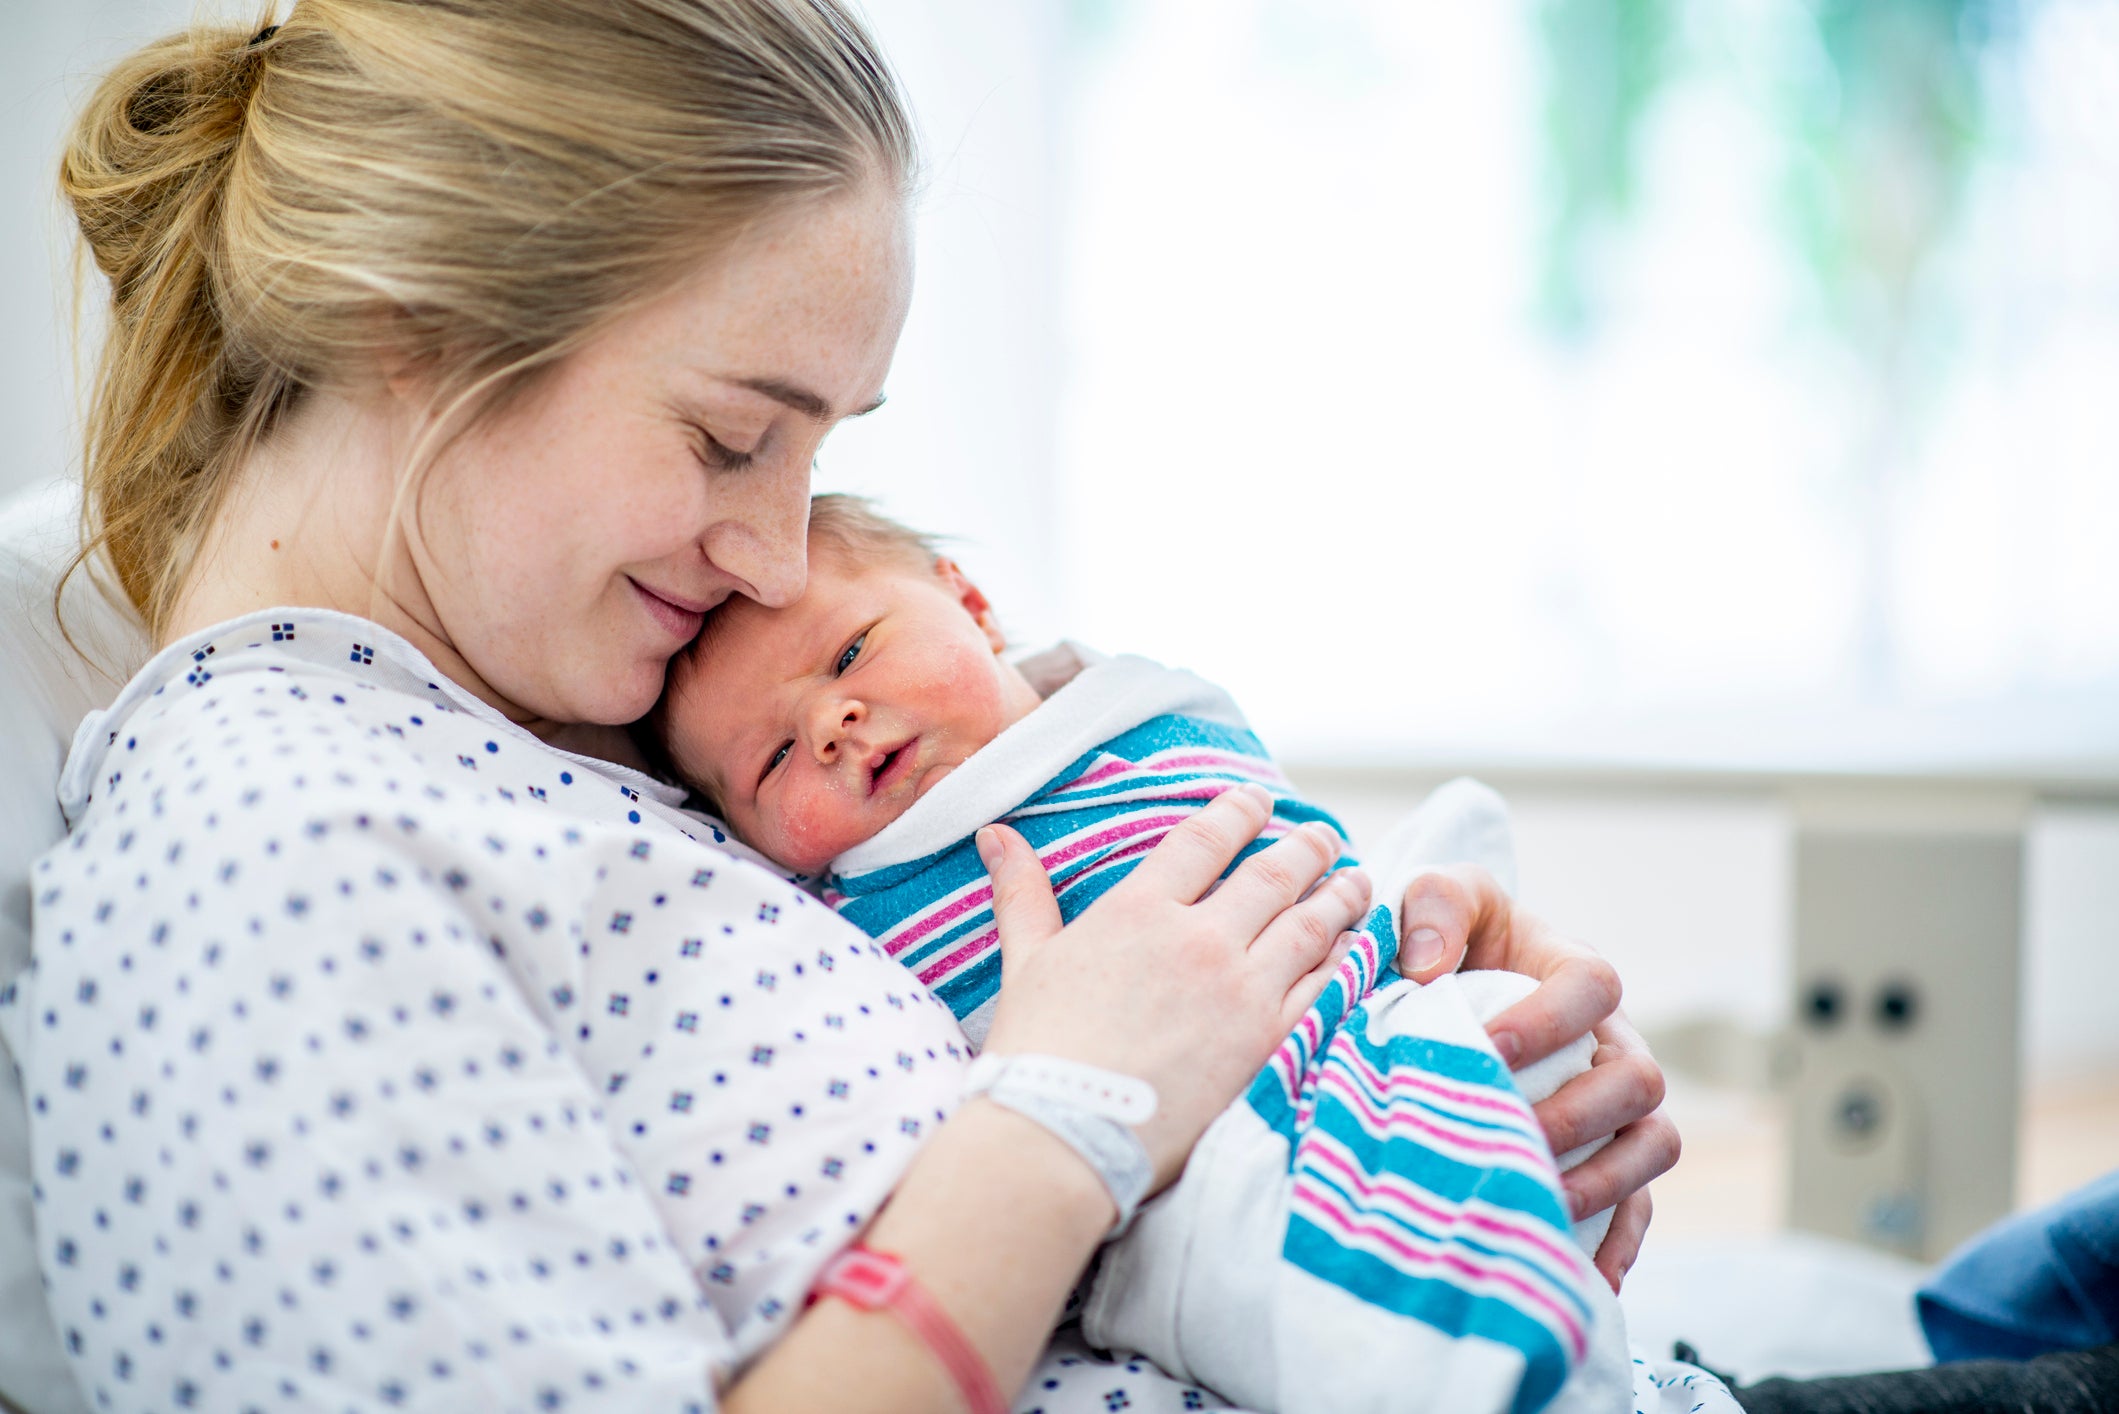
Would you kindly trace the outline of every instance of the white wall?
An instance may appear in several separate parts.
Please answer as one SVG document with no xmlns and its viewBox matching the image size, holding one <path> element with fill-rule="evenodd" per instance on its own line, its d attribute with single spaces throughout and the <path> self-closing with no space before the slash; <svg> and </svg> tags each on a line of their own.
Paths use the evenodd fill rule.
<svg viewBox="0 0 2119 1414">
<path fill-rule="evenodd" d="M 1053 410 L 1061 371 L 1058 325 L 1058 184 L 1054 175 L 1065 98 L 1060 5 L 1054 0 L 869 0 L 866 10 L 912 101 L 928 169 L 918 208 L 917 292 L 888 386 L 889 408 L 838 431 L 820 456 L 817 488 L 874 494 L 898 518 L 954 538 L 957 557 L 988 592 L 1013 639 L 1032 644 L 1060 636 Z"/>
<path fill-rule="evenodd" d="M 194 8 L 183 0 L 17 0 L 0 9 L 0 385 L 0 426 L 5 428 L 6 457 L 0 459 L 0 496 L 77 466 L 70 363 L 70 223 L 62 213 L 55 191 L 60 142 L 74 110 L 105 63 L 134 44 L 181 26 Z"/>
</svg>

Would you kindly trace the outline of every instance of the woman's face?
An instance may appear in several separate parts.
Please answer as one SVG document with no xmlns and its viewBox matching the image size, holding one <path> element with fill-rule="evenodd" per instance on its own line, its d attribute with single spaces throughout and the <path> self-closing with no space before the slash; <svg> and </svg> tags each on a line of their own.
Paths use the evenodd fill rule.
<svg viewBox="0 0 2119 1414">
<path fill-rule="evenodd" d="M 903 201 L 881 188 L 836 197 L 765 225 L 645 308 L 613 325 L 446 448 L 421 490 L 409 549 L 438 630 L 515 718 L 533 723 L 624 723 L 642 715 L 660 692 L 667 660 L 695 635 L 705 612 L 734 593 L 773 607 L 794 600 L 806 582 L 805 537 L 810 471 L 821 442 L 838 420 L 876 407 L 910 298 L 912 259 Z"/>
</svg>

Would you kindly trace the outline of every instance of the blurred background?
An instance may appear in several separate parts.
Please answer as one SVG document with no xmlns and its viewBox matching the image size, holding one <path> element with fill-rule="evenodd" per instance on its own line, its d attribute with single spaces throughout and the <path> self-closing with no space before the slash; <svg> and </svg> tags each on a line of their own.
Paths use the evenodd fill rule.
<svg viewBox="0 0 2119 1414">
<path fill-rule="evenodd" d="M 873 494 L 902 519 L 948 534 L 1024 645 L 1064 635 L 1189 666 L 1229 686 L 1297 778 L 1370 839 L 1440 779 L 1469 770 L 1505 789 L 1517 811 L 1521 897 L 1619 963 L 1633 1014 L 1668 1062 L 1688 1159 L 1657 1191 L 1657 1236 L 1628 1295 L 1639 1324 L 1675 1320 L 1697 1275 L 1736 1259 L 1780 1262 L 1803 1230 L 1877 1255 L 1834 1286 L 1891 1293 L 1976 1226 L 2119 1166 L 2119 405 L 2119 0 L 870 0 L 866 8 L 910 91 L 926 143 L 917 294 L 883 416 L 848 427 L 824 449 L 818 485 Z M 35 0 L 0 13 L 0 410 L 11 446 L 0 494 L 52 478 L 74 465 L 66 230 L 48 194 L 65 115 L 109 56 L 191 17 L 190 0 Z M 1754 1357 L 1745 1373 L 1874 1365 L 1911 1331 L 1907 1321 Z M 203 7 L 249 23 L 258 5 Z"/>
</svg>

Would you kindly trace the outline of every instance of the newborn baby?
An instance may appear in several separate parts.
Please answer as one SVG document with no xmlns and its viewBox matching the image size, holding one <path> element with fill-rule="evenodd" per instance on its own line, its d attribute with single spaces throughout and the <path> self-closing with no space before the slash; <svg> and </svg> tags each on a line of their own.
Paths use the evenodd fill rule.
<svg viewBox="0 0 2119 1414">
<path fill-rule="evenodd" d="M 1422 988 L 1397 978 L 1395 907 L 1377 906 L 1331 985 L 1245 1094 L 1205 1134 L 1180 1180 L 1103 1252 L 1081 1313 L 1091 1343 L 1140 1353 L 1255 1410 L 1659 1408 L 1658 1381 L 1628 1364 L 1618 1307 L 1571 1238 L 1552 1160 L 1525 1097 L 1489 1045 L 1480 1022 L 1530 989 L 1512 974 L 1468 974 Z M 1293 829 L 1335 830 L 1327 814 L 1297 797 L 1224 693 L 1199 679 L 1138 658 L 1103 658 L 1071 645 L 1014 665 L 988 599 L 927 540 L 848 497 L 820 496 L 812 506 L 809 585 L 798 602 L 776 611 L 736 598 L 715 610 L 696 644 L 676 661 L 650 729 L 667 760 L 744 842 L 789 869 L 822 881 L 825 899 L 909 966 L 982 1042 L 1002 980 L 990 885 L 970 838 L 981 825 L 1005 819 L 1040 851 L 1068 920 L 1118 880 L 1174 825 L 1231 784 L 1259 782 L 1275 797 L 1272 822 L 1246 855 Z M 1473 859 L 1508 874 L 1506 817 L 1491 791 L 1460 781 L 1444 788 L 1385 844 L 1376 897 L 1395 902 L 1422 865 Z M 1541 1097 L 1588 1063 L 1588 1038 L 1522 1079 Z M 1603 1222 L 1580 1234 L 1593 1248 Z"/>
</svg>

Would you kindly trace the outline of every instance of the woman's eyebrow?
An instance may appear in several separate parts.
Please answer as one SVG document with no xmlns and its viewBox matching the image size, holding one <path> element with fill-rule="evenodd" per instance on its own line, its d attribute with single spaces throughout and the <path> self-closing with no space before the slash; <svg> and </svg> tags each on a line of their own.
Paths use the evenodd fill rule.
<svg viewBox="0 0 2119 1414">
<path fill-rule="evenodd" d="M 770 398 L 816 421 L 822 422 L 834 420 L 833 410 L 829 402 L 809 389 L 782 380 L 769 378 L 735 378 L 728 381 Z M 880 408 L 886 400 L 880 393 L 870 404 L 845 415 L 851 417 L 863 416 Z"/>
</svg>

